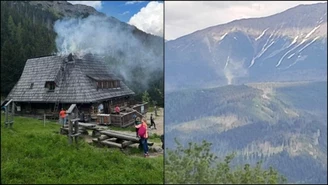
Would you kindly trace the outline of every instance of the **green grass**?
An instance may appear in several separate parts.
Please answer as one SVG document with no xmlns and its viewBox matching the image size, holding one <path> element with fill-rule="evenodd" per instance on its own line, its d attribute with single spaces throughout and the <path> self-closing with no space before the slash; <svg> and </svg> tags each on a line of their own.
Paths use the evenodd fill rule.
<svg viewBox="0 0 328 185">
<path fill-rule="evenodd" d="M 160 136 L 161 135 L 157 135 L 155 132 L 153 135 L 152 133 L 149 137 L 149 140 L 150 142 L 161 143 Z"/>
<path fill-rule="evenodd" d="M 4 117 L 2 113 L 1 120 L 1 183 L 12 184 L 32 184 L 36 183 L 69 184 L 86 184 L 84 183 L 93 184 L 119 184 L 123 183 L 132 184 L 163 184 L 163 156 L 151 158 L 142 158 L 142 152 L 136 150 L 132 151 L 127 155 L 117 149 L 109 148 L 97 148 L 86 143 L 80 139 L 78 148 L 69 145 L 66 136 L 57 134 L 60 126 L 53 122 L 48 122 L 44 128 L 43 122 L 32 118 L 15 117 L 15 122 L 12 129 L 4 128 Z"/>
</svg>

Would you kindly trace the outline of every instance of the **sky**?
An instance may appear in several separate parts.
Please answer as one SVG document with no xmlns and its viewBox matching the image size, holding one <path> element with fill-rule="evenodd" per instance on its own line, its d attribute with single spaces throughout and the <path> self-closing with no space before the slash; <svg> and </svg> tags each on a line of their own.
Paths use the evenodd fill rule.
<svg viewBox="0 0 328 185">
<path fill-rule="evenodd" d="M 328 2 L 326 1 L 257 1 L 215 1 L 165 1 L 165 40 L 171 40 L 211 26 L 218 25 L 230 22 L 234 20 L 245 18 L 263 17 L 275 14 L 296 6 L 302 4 L 312 4 L 320 2 Z"/>
<path fill-rule="evenodd" d="M 147 33 L 163 37 L 163 19 L 164 21 L 163 14 L 163 1 L 67 1 L 73 4 L 82 4 L 94 7 L 98 11 L 104 13 L 108 16 L 111 16 L 116 18 L 123 22 L 136 26 L 139 29 Z"/>
</svg>

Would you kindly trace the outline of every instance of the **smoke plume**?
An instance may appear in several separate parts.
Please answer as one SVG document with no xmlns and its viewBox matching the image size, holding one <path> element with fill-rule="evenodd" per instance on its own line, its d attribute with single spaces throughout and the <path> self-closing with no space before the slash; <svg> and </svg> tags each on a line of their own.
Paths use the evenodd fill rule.
<svg viewBox="0 0 328 185">
<path fill-rule="evenodd" d="M 154 78 L 153 74 L 161 75 L 160 74 L 163 70 L 163 38 L 147 35 L 141 32 L 134 27 L 119 21 L 112 17 L 98 16 L 92 15 L 86 18 L 76 18 L 64 19 L 56 21 L 54 25 L 54 29 L 57 34 L 56 43 L 58 55 L 66 55 L 70 53 L 77 55 L 83 55 L 89 53 L 103 56 L 104 59 L 112 69 L 114 68 L 116 73 L 122 77 L 127 81 L 131 83 L 138 81 L 145 89 L 148 86 L 150 79 Z M 135 75 L 138 71 L 142 71 L 142 74 Z"/>
<path fill-rule="evenodd" d="M 228 57 L 226 65 L 224 69 L 223 68 L 223 73 L 227 80 L 227 84 L 229 85 L 234 84 L 234 79 L 243 77 L 247 76 L 248 72 L 244 65 L 245 60 L 239 61 L 241 60 L 235 60 L 229 57 Z"/>
</svg>

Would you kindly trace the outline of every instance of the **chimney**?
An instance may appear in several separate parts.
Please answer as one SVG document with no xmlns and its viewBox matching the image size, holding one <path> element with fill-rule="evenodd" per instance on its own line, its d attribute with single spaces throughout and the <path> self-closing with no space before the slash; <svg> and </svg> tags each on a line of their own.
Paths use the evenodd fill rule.
<svg viewBox="0 0 328 185">
<path fill-rule="evenodd" d="M 72 53 L 70 53 L 67 58 L 69 62 L 74 60 L 73 57 Z"/>
</svg>

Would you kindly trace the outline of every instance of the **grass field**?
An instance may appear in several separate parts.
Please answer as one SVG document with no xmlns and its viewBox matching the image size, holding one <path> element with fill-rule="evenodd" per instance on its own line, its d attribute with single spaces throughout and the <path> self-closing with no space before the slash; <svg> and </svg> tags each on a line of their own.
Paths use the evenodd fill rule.
<svg viewBox="0 0 328 185">
<path fill-rule="evenodd" d="M 59 129 L 59 125 L 53 122 L 47 122 L 44 127 L 43 121 L 30 118 L 19 117 L 15 117 L 15 122 L 12 129 L 4 128 L 4 115 L 1 113 L 1 184 L 29 184 L 40 183 L 63 184 L 134 184 L 163 184 L 163 155 L 157 157 L 149 158 L 142 158 L 142 151 L 136 151 L 128 155 L 122 153 L 119 149 L 109 148 L 97 148 L 88 144 L 80 139 L 78 147 L 68 145 L 67 137 L 58 134 Z"/>
</svg>

